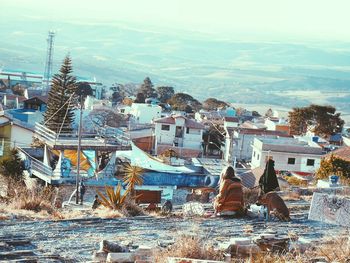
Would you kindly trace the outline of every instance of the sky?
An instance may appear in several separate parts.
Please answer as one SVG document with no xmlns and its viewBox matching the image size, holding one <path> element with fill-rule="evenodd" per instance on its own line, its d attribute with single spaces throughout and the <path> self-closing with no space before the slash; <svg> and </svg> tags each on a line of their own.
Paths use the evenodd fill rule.
<svg viewBox="0 0 350 263">
<path fill-rule="evenodd" d="M 87 0 L 1 0 L 2 18 L 6 14 L 13 19 L 19 16 L 27 16 L 40 18 L 53 23 L 58 20 L 81 22 L 116 22 L 121 21 L 147 25 L 158 25 L 165 27 L 191 31 L 196 31 L 220 34 L 234 34 L 239 32 L 270 36 L 291 36 L 301 39 L 306 38 L 350 41 L 350 33 L 348 29 L 350 23 L 350 0 L 344 0 L 101 0 L 97 1 Z"/>
</svg>

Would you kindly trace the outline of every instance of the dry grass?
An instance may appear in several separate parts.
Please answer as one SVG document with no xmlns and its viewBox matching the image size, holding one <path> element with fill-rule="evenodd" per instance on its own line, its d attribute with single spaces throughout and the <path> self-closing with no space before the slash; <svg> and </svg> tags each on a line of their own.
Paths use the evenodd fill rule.
<svg viewBox="0 0 350 263">
<path fill-rule="evenodd" d="M 293 176 L 286 176 L 285 178 L 290 185 L 299 186 L 307 187 L 308 185 L 308 181 L 299 179 L 297 177 Z"/>
<path fill-rule="evenodd" d="M 286 201 L 296 201 L 301 200 L 301 197 L 299 193 L 291 191 L 288 192 L 282 196 L 282 199 Z"/>
<path fill-rule="evenodd" d="M 155 262 L 164 263 L 168 257 L 177 257 L 197 259 L 210 260 L 223 260 L 224 256 L 222 252 L 215 250 L 212 246 L 208 244 L 207 240 L 202 239 L 198 237 L 190 236 L 180 236 L 174 244 L 163 250 L 156 250 L 154 253 Z"/>
<path fill-rule="evenodd" d="M 130 198 L 126 198 L 126 199 L 123 205 L 122 204 L 122 208 L 120 211 L 123 215 L 128 217 L 139 216 L 145 215 L 145 211 L 136 203 L 134 199 Z"/>
<path fill-rule="evenodd" d="M 12 198 L 9 205 L 14 208 L 17 209 L 30 210 L 35 212 L 39 212 L 43 210 L 51 214 L 53 212 L 54 208 L 51 203 L 53 196 L 53 188 L 36 186 L 32 189 L 28 189 L 23 187 L 18 190 L 17 195 Z"/>
<path fill-rule="evenodd" d="M 326 258 L 328 262 L 349 262 L 350 260 L 350 240 L 349 233 L 345 234 L 347 235 L 341 237 L 335 238 L 329 238 L 328 240 L 324 240 L 321 245 L 316 246 L 314 251 L 309 252 L 310 256 L 316 257 L 319 256 Z"/>
</svg>

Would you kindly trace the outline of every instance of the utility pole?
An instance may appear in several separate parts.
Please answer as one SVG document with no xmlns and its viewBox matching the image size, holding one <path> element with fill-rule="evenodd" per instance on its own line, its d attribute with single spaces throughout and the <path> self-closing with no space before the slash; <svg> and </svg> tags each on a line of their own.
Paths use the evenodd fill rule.
<svg viewBox="0 0 350 263">
<path fill-rule="evenodd" d="M 80 175 L 81 151 L 81 139 L 82 123 L 82 119 L 83 101 L 83 96 L 84 95 L 80 94 L 80 114 L 78 132 L 78 137 L 77 160 L 77 167 L 76 186 L 76 204 L 80 203 L 79 202 L 79 187 Z"/>
<path fill-rule="evenodd" d="M 43 96 L 44 95 L 47 95 L 49 91 L 50 85 L 50 81 L 52 73 L 52 69 L 53 49 L 53 42 L 55 34 L 54 31 L 50 30 L 48 34 L 47 43 L 47 51 L 46 58 L 45 69 L 43 81 L 44 84 L 46 80 L 46 84 L 42 91 Z"/>
<path fill-rule="evenodd" d="M 92 90 L 90 85 L 87 83 L 80 83 L 77 88 L 76 94 L 79 96 L 80 106 L 80 116 L 79 121 L 78 134 L 77 161 L 77 166 L 76 187 L 76 204 L 80 203 L 79 202 L 79 189 L 80 175 L 81 151 L 82 123 L 83 102 L 85 97 L 92 94 Z"/>
</svg>

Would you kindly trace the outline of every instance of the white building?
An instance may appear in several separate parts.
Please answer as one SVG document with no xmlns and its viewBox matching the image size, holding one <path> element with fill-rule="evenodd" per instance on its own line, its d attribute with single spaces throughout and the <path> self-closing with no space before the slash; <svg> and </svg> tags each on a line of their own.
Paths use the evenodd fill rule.
<svg viewBox="0 0 350 263">
<path fill-rule="evenodd" d="M 133 103 L 129 112 L 132 115 L 135 122 L 141 124 L 150 124 L 154 120 L 161 117 L 162 110 L 161 106 L 157 105 L 148 104 L 142 103 Z"/>
<path fill-rule="evenodd" d="M 284 171 L 308 173 L 314 173 L 320 166 L 321 157 L 322 157 L 324 153 L 322 148 L 316 143 L 311 141 L 307 142 L 298 140 L 294 138 L 262 139 L 255 138 L 252 147 L 253 149 L 251 165 L 252 169 L 260 167 L 265 167 L 266 161 L 270 158 L 275 161 L 275 169 L 279 171 Z"/>
<path fill-rule="evenodd" d="M 287 137 L 291 137 L 279 131 L 269 131 L 262 129 L 257 129 L 227 128 L 225 143 L 225 160 L 229 162 L 233 162 L 234 160 L 243 161 L 241 160 L 250 161 L 251 159 L 253 150 L 251 146 L 255 138 L 270 138 Z"/>
<path fill-rule="evenodd" d="M 160 154 L 166 150 L 171 149 L 175 150 L 180 156 L 185 157 L 197 157 L 201 154 L 202 150 L 202 138 L 204 126 L 196 121 L 183 116 L 177 115 L 171 115 L 173 116 L 158 119 L 154 121 L 155 125 L 155 153 Z"/>
</svg>

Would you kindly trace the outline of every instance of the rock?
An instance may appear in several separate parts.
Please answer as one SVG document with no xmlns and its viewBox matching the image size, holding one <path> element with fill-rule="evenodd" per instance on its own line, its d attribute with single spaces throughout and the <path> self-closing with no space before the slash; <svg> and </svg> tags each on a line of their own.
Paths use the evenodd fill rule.
<svg viewBox="0 0 350 263">
<path fill-rule="evenodd" d="M 197 216 L 203 216 L 205 211 L 203 205 L 197 202 L 188 202 L 190 203 L 185 203 L 183 206 L 183 212 L 184 216 L 190 217 Z"/>
<path fill-rule="evenodd" d="M 113 242 L 106 240 L 102 240 L 100 243 L 100 251 L 109 252 L 120 253 L 125 252 L 129 252 L 129 249 L 126 247 L 122 246 L 115 242 Z"/>
<path fill-rule="evenodd" d="M 107 257 L 108 253 L 104 251 L 98 251 L 94 252 L 94 253 L 92 257 L 92 261 L 101 262 L 106 262 Z"/>
<path fill-rule="evenodd" d="M 238 246 L 245 245 L 250 245 L 252 242 L 251 238 L 247 238 L 243 237 L 244 238 L 232 238 L 230 239 L 230 243 L 233 245 L 240 245 Z"/>
<path fill-rule="evenodd" d="M 144 262 L 154 262 L 153 255 L 153 248 L 146 246 L 140 246 L 134 253 L 135 257 L 135 261 L 139 263 Z"/>
<path fill-rule="evenodd" d="M 312 199 L 308 219 L 313 220 L 319 221 L 327 223 L 339 225 L 347 227 L 350 227 L 350 219 L 349 221 L 350 213 L 350 199 L 344 197 L 327 194 L 318 193 L 314 193 Z"/>
<path fill-rule="evenodd" d="M 158 240 L 157 243 L 159 247 L 165 248 L 169 246 L 174 244 L 175 242 L 175 240 L 171 239 L 173 240 Z"/>
<path fill-rule="evenodd" d="M 135 257 L 134 253 L 108 253 L 106 262 L 109 263 L 127 263 L 131 262 L 133 263 L 135 261 Z"/>
<path fill-rule="evenodd" d="M 232 256 L 243 255 L 253 255 L 258 253 L 262 251 L 261 250 L 258 245 L 254 244 L 241 245 L 237 245 L 231 244 L 230 251 Z"/>
</svg>

